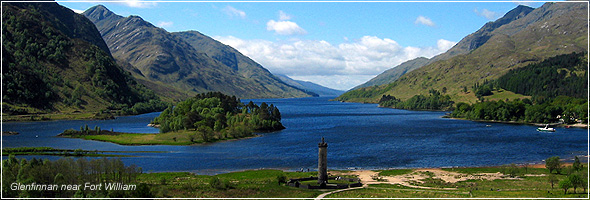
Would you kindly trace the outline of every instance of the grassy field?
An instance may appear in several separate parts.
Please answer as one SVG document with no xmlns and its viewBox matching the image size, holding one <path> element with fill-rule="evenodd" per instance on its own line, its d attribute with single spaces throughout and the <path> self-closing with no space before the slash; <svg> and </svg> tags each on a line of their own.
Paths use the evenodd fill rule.
<svg viewBox="0 0 590 200">
<path fill-rule="evenodd" d="M 132 133 L 102 134 L 104 130 L 100 134 L 80 135 L 73 135 L 63 136 L 66 137 L 79 138 L 89 140 L 94 140 L 98 141 L 109 142 L 122 145 L 188 145 L 204 143 L 204 141 L 201 136 L 193 130 L 184 130 L 153 134 Z M 208 142 L 216 142 L 221 140 L 212 140 Z"/>
<path fill-rule="evenodd" d="M 588 198 L 581 187 L 574 192 L 572 188 L 568 190 L 568 194 L 564 194 L 564 190 L 559 188 L 557 183 L 553 189 L 548 181 L 548 170 L 544 168 L 529 168 L 515 179 L 477 180 L 460 181 L 455 183 L 448 183 L 434 177 L 427 178 L 421 182 L 413 182 L 408 186 L 396 184 L 373 184 L 363 188 L 339 192 L 326 196 L 326 198 Z M 278 170 L 249 170 L 247 171 L 227 173 L 212 176 L 204 175 L 197 175 L 187 172 L 150 173 L 140 175 L 139 182 L 149 184 L 152 192 L 156 198 L 170 197 L 185 198 L 314 198 L 323 193 L 329 192 L 334 190 L 313 190 L 290 187 L 278 182 L 280 175 L 289 178 L 301 178 L 318 175 L 314 172 L 285 172 Z M 464 168 L 442 169 L 446 171 L 465 174 L 496 173 L 503 171 L 504 167 L 483 167 L 481 168 Z M 380 176 L 395 176 L 416 173 L 413 169 L 380 170 Z M 568 175 L 560 174 L 555 176 L 560 180 L 565 179 Z M 428 175 L 428 172 L 419 172 Z"/>
<path fill-rule="evenodd" d="M 186 172 L 153 173 L 141 174 L 138 181 L 150 184 L 152 193 L 158 198 L 174 197 L 177 198 L 271 198 L 313 198 L 324 192 L 319 190 L 310 190 L 290 187 L 283 184 L 279 185 L 277 177 L 282 176 L 289 178 L 298 178 L 309 177 L 317 173 L 289 172 L 285 172 L 278 170 L 252 170 L 250 171 L 237 172 L 215 175 L 216 176 L 196 175 Z M 219 182 L 213 181 L 215 179 L 219 180 Z"/>
</svg>

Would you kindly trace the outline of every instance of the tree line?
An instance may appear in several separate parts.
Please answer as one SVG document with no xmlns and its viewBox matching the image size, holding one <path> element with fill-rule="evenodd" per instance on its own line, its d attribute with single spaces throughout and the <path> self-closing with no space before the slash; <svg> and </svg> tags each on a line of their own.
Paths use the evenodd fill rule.
<svg viewBox="0 0 590 200">
<path fill-rule="evenodd" d="M 543 123 L 562 122 L 568 124 L 580 122 L 586 123 L 588 121 L 587 114 L 588 101 L 572 97 L 560 96 L 552 100 L 540 104 L 534 104 L 530 99 L 519 99 L 503 101 L 504 100 L 494 101 L 489 101 L 479 102 L 471 105 L 467 103 L 461 102 L 456 104 L 450 116 L 457 118 L 463 118 L 473 120 L 484 120 L 507 121 L 538 123 Z"/>
<path fill-rule="evenodd" d="M 567 96 L 579 98 L 587 98 L 587 94 L 588 90 L 587 85 L 588 81 L 586 53 L 574 53 L 555 56 L 538 63 L 528 65 L 524 67 L 511 70 L 507 73 L 491 83 L 494 88 L 502 88 L 520 94 L 547 99 L 554 98 L 558 96 Z"/>
<path fill-rule="evenodd" d="M 457 103 L 454 107 L 451 116 L 473 120 L 488 120 L 546 123 L 555 122 L 562 122 L 568 124 L 580 122 L 586 123 L 588 114 L 587 87 L 587 77 L 585 53 L 572 53 L 552 57 L 538 63 L 528 65 L 524 67 L 511 70 L 506 74 L 493 81 L 484 80 L 483 84 L 475 83 L 472 89 L 480 101 L 471 105 L 466 103 Z M 532 99 L 525 99 L 490 101 L 486 101 L 485 97 L 493 94 L 494 89 L 505 89 L 519 94 L 532 96 Z"/>
<path fill-rule="evenodd" d="M 575 193 L 577 188 L 583 188 L 585 194 L 586 193 L 587 183 L 587 175 L 583 168 L 583 167 L 577 155 L 574 159 L 574 163 L 568 167 L 564 167 L 558 156 L 547 158 L 545 166 L 548 169 L 550 174 L 548 179 L 553 189 L 555 184 L 558 184 L 559 188 L 564 189 L 564 194 L 567 194 L 569 188 L 573 188 Z M 565 168 L 566 175 L 568 176 L 561 180 L 558 180 L 556 176 L 551 173 L 554 171 L 558 174 L 561 174 Z"/>
<path fill-rule="evenodd" d="M 383 95 L 379 102 L 379 106 L 383 107 L 387 107 L 400 109 L 413 110 L 446 110 L 451 109 L 454 102 L 451 99 L 449 95 L 445 95 L 441 94 L 438 90 L 431 89 L 428 96 L 424 95 L 416 95 L 405 101 L 400 100 L 393 96 L 389 95 Z"/>
<path fill-rule="evenodd" d="M 115 182 L 125 184 L 136 184 L 138 175 L 142 173 L 142 169 L 134 165 L 127 166 L 119 159 L 107 159 L 107 158 L 88 160 L 83 158 L 76 159 L 68 158 L 64 158 L 54 161 L 38 159 L 34 158 L 29 160 L 23 159 L 17 159 L 14 155 L 10 155 L 7 159 L 2 161 L 3 170 L 2 173 L 2 179 L 3 183 L 2 188 L 3 197 L 16 198 L 104 198 L 152 197 L 151 196 L 148 186 L 144 184 L 139 184 L 136 190 L 129 191 L 113 190 L 85 190 L 81 188 L 77 190 L 14 190 L 10 188 L 13 183 L 43 185 L 41 184 L 62 185 L 84 185 L 88 183 L 96 184 L 101 183 L 111 183 Z"/>
<path fill-rule="evenodd" d="M 237 138 L 251 136 L 254 130 L 266 130 L 268 131 L 285 129 L 281 122 L 281 114 L 278 108 L 272 104 L 270 105 L 264 102 L 259 105 L 254 104 L 251 100 L 246 106 L 240 100 L 234 96 L 229 96 L 219 92 L 210 92 L 200 94 L 179 103 L 174 107 L 169 107 L 151 122 L 154 124 L 160 124 L 160 133 L 183 130 L 193 130 L 202 137 L 205 142 L 217 139 Z"/>
</svg>

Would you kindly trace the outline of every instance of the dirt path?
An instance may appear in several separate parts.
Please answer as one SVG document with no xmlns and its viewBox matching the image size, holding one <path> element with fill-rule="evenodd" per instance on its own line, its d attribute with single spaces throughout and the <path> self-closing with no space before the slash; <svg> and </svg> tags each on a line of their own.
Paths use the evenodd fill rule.
<svg viewBox="0 0 590 200">
<path fill-rule="evenodd" d="M 442 180 L 449 183 L 456 183 L 460 181 L 473 180 L 485 180 L 508 179 L 512 179 L 505 176 L 501 173 L 492 173 L 466 174 L 446 171 L 441 169 L 416 169 L 409 173 L 395 176 L 379 176 L 379 172 L 368 170 L 354 171 L 347 173 L 341 173 L 335 172 L 335 175 L 354 175 L 358 177 L 363 185 L 363 187 L 342 189 L 324 193 L 315 198 L 317 200 L 322 199 L 328 195 L 344 191 L 362 188 L 368 188 L 369 185 L 378 184 L 390 184 L 394 185 L 397 184 L 412 188 L 432 190 L 457 190 L 457 188 L 437 188 L 414 185 L 410 183 L 423 183 L 423 180 L 429 178 Z"/>
</svg>

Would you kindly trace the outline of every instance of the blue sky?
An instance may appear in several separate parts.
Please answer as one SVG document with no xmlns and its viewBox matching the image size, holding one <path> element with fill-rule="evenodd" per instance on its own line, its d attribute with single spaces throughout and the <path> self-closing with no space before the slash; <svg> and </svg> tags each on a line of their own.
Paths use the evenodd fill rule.
<svg viewBox="0 0 590 200">
<path fill-rule="evenodd" d="M 284 74 L 296 79 L 310 81 L 336 89 L 347 90 L 366 81 L 382 72 L 403 62 L 420 56 L 431 57 L 447 50 L 467 35 L 477 30 L 487 22 L 495 20 L 520 4 L 525 4 L 535 8 L 541 6 L 542 2 L 352 2 L 317 2 L 313 3 L 295 2 L 181 2 L 144 2 L 132 0 L 113 2 L 84 2 L 60 1 L 59 4 L 80 12 L 100 3 L 121 16 L 137 15 L 157 26 L 164 28 L 170 32 L 196 30 L 235 48 L 261 64 L 272 72 L 278 74 Z"/>
</svg>

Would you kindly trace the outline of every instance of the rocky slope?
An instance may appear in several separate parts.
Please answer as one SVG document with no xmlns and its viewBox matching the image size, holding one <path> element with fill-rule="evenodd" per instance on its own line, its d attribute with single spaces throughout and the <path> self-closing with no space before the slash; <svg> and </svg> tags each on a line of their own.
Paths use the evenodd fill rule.
<svg viewBox="0 0 590 200">
<path fill-rule="evenodd" d="M 272 75 L 269 71 L 233 49 L 201 34 L 195 32 L 179 33 L 170 33 L 147 22 L 138 16 L 123 17 L 115 14 L 103 6 L 99 5 L 86 10 L 83 14 L 91 20 L 97 27 L 115 58 L 128 63 L 139 70 L 143 76 L 134 76 L 139 79 L 145 81 L 147 86 L 158 92 L 163 87 L 178 93 L 186 92 L 188 96 L 200 92 L 217 91 L 243 98 L 274 98 L 305 97 L 310 95 L 296 88 L 285 84 Z"/>
</svg>

